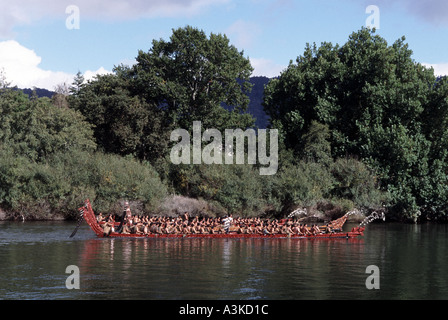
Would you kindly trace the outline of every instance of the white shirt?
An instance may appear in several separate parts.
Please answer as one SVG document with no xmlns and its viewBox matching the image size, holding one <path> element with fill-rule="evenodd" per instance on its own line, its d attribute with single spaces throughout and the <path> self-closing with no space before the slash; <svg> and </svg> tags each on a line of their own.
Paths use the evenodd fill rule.
<svg viewBox="0 0 448 320">
<path fill-rule="evenodd" d="M 224 222 L 224 226 L 225 228 L 229 228 L 231 223 L 232 223 L 233 219 L 232 217 L 228 217 L 223 220 Z"/>
</svg>

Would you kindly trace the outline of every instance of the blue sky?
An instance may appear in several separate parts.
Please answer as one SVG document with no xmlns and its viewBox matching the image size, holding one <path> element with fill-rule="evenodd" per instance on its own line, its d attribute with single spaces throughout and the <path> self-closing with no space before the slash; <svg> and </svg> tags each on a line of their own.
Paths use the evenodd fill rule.
<svg viewBox="0 0 448 320">
<path fill-rule="evenodd" d="M 307 42 L 319 44 L 324 41 L 342 44 L 346 42 L 350 34 L 364 26 L 373 12 L 365 13 L 368 5 L 375 5 L 379 10 L 379 34 L 391 44 L 401 36 L 405 36 L 416 61 L 433 66 L 437 74 L 448 74 L 448 0 L 417 1 L 413 0 L 337 0 L 316 0 L 312 1 L 280 0 L 138 0 L 131 1 L 117 0 L 42 0 L 38 1 L 24 0 L 7 1 L 0 0 L 0 66 L 9 81 L 20 87 L 43 87 L 50 89 L 63 82 L 70 83 L 77 71 L 82 71 L 88 79 L 97 73 L 110 72 L 115 65 L 132 63 L 139 49 L 146 51 L 150 49 L 152 39 L 170 38 L 172 29 L 189 25 L 202 29 L 207 33 L 224 33 L 239 50 L 243 50 L 255 69 L 254 75 L 276 76 L 293 60 L 302 53 Z M 79 10 L 79 29 L 67 29 L 66 21 L 72 22 L 74 11 L 65 11 L 72 4 Z"/>
</svg>

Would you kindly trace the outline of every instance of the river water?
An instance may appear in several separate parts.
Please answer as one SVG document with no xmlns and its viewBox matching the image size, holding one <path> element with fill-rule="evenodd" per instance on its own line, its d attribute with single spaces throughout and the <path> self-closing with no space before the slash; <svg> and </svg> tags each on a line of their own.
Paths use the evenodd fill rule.
<svg viewBox="0 0 448 320">
<path fill-rule="evenodd" d="M 279 300 L 326 299 L 448 299 L 448 225 L 412 225 L 385 223 L 375 223 L 368 225 L 364 236 L 353 240 L 225 239 L 98 239 L 84 222 L 74 238 L 68 238 L 77 224 L 68 222 L 0 222 L 0 299 L 30 299 L 49 300 L 59 299 L 92 300 L 97 299 L 204 300 L 241 300 L 256 299 Z M 365 273 L 368 266 L 378 267 L 373 272 Z M 366 282 L 373 284 L 380 288 L 367 289 Z M 74 279 L 79 274 L 79 290 Z M 74 265 L 79 272 L 66 268 Z M 349 230 L 353 225 L 345 225 Z"/>
</svg>

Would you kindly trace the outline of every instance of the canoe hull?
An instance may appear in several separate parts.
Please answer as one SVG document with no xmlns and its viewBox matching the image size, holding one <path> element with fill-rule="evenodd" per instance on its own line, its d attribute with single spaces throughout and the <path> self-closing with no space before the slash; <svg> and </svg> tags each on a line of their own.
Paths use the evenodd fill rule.
<svg viewBox="0 0 448 320">
<path fill-rule="evenodd" d="M 273 235 L 249 234 L 242 234 L 231 232 L 227 234 L 150 234 L 146 235 L 142 234 L 125 234 L 113 232 L 108 235 L 105 235 L 103 229 L 97 221 L 89 200 L 86 200 L 85 205 L 78 209 L 83 216 L 84 219 L 98 237 L 121 238 L 152 238 L 156 239 L 183 238 L 240 238 L 245 238 L 284 239 L 339 239 L 344 238 L 346 239 L 359 237 L 364 235 L 365 227 L 358 227 L 354 228 L 349 232 L 328 233 L 322 234 L 302 236 L 298 235 L 275 234 Z"/>
</svg>

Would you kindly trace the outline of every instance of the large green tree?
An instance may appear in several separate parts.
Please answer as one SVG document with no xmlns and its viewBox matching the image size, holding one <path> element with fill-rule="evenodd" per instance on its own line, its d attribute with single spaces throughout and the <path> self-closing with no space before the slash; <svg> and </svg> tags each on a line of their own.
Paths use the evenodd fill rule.
<svg viewBox="0 0 448 320">
<path fill-rule="evenodd" d="M 230 43 L 226 36 L 212 34 L 208 37 L 203 31 L 190 27 L 173 30 L 170 40 L 154 40 L 151 49 L 147 52 L 139 51 L 135 65 L 130 67 L 121 65 L 114 68 L 114 73 L 97 77 L 92 81 L 85 83 L 83 78 L 78 74 L 71 89 L 70 105 L 81 112 L 94 126 L 95 136 L 99 147 L 105 151 L 125 155 L 131 154 L 153 163 L 167 157 L 171 131 L 178 128 L 192 129 L 193 121 L 202 121 L 202 128 L 215 128 L 219 130 L 234 128 L 247 128 L 254 124 L 254 118 L 246 112 L 249 100 L 247 94 L 251 88 L 249 80 L 252 68 L 248 59 Z"/>
<path fill-rule="evenodd" d="M 229 43 L 229 39 L 224 35 L 211 33 L 209 37 L 201 30 L 189 26 L 174 30 L 168 42 L 162 39 L 153 41 L 151 49 L 147 52 L 140 50 L 136 59 L 137 64 L 133 66 L 131 74 L 133 78 L 135 94 L 145 97 L 146 101 L 154 102 L 163 109 L 174 127 L 191 128 L 194 120 L 202 121 L 203 127 L 220 129 L 229 128 L 246 128 L 253 125 L 254 121 L 251 115 L 245 114 L 249 101 L 247 94 L 251 88 L 249 79 L 253 69 L 248 58 L 244 58 L 244 53 Z"/>
<path fill-rule="evenodd" d="M 90 124 L 86 122 L 84 116 L 77 111 L 69 109 L 56 107 L 52 103 L 50 99 L 46 98 L 30 99 L 22 92 L 8 89 L 0 94 L 0 146 L 4 146 L 10 148 L 17 154 L 23 155 L 34 161 L 40 161 L 57 152 L 66 152 L 74 150 L 81 150 L 92 151 L 96 149 L 96 145 L 93 138 L 93 132 Z"/>
<path fill-rule="evenodd" d="M 155 159 L 165 152 L 169 139 L 164 121 L 163 112 L 153 103 L 146 102 L 141 96 L 131 94 L 132 87 L 129 78 L 123 75 L 123 67 L 117 67 L 115 73 L 97 76 L 95 80 L 88 83 L 81 84 L 75 80 L 76 89 L 69 98 L 71 107 L 80 111 L 94 126 L 94 134 L 99 147 L 106 152 L 124 155 L 132 154 L 141 159 Z"/>
<path fill-rule="evenodd" d="M 265 91 L 264 106 L 272 121 L 273 126 L 281 130 L 285 145 L 300 154 L 304 151 L 306 141 L 301 138 L 309 135 L 313 120 L 326 125 L 330 128 L 331 151 L 334 158 L 352 155 L 359 157 L 378 172 L 383 187 L 392 193 L 396 211 L 405 219 L 417 220 L 422 215 L 444 217 L 448 200 L 445 192 L 434 193 L 434 188 L 446 190 L 447 170 L 446 154 L 442 137 L 446 137 L 447 89 L 446 80 L 437 81 L 434 72 L 412 59 L 412 52 L 402 37 L 390 46 L 385 39 L 375 34 L 375 30 L 364 28 L 352 34 L 343 46 L 324 43 L 319 47 L 307 45 L 303 54 L 283 72 L 279 78 L 270 82 Z"/>
</svg>

